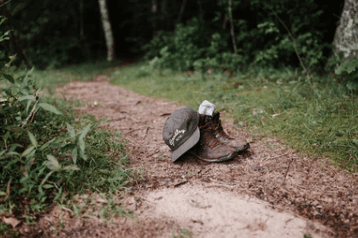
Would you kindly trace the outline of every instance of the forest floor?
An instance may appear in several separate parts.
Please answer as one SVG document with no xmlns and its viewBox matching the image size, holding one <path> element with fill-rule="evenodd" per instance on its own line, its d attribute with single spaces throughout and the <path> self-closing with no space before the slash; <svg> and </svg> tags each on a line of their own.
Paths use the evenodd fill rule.
<svg viewBox="0 0 358 238">
<path fill-rule="evenodd" d="M 134 216 L 114 217 L 105 222 L 100 217 L 88 216 L 75 217 L 72 211 L 55 207 L 52 212 L 40 218 L 35 227 L 23 224 L 19 230 L 27 237 L 253 237 L 341 237 L 357 235 L 358 227 L 358 174 L 350 175 L 331 165 L 325 159 L 320 161 L 298 156 L 278 139 L 265 136 L 251 138 L 244 128 L 238 128 L 222 114 L 223 128 L 231 137 L 242 137 L 252 145 L 248 151 L 227 162 L 219 163 L 208 163 L 190 156 L 184 156 L 174 164 L 170 158 L 170 152 L 162 138 L 162 129 L 166 119 L 172 112 L 184 106 L 160 99 L 149 98 L 110 84 L 108 78 L 102 74 L 90 82 L 72 82 L 57 89 L 58 96 L 71 100 L 79 99 L 87 105 L 77 109 L 95 115 L 97 119 L 104 119 L 101 128 L 122 133 L 130 155 L 130 164 L 127 168 L 138 167 L 143 169 L 142 176 L 121 202 L 129 210 L 134 212 Z M 96 200 L 105 203 L 107 198 L 100 198 Z M 82 197 L 77 197 L 80 203 Z M 36 236 L 36 231 L 42 232 Z"/>
</svg>

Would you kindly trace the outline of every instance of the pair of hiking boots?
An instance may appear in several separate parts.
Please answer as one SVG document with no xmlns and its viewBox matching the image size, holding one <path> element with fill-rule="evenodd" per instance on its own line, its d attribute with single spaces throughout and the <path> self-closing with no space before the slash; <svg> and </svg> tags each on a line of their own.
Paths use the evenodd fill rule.
<svg viewBox="0 0 358 238">
<path fill-rule="evenodd" d="M 222 126 L 219 112 L 213 114 L 213 116 L 203 115 L 200 114 L 199 123 L 200 134 L 200 138 L 197 144 L 187 152 L 202 160 L 209 162 L 219 162 L 229 160 L 233 158 L 238 155 L 238 153 L 245 151 L 250 147 L 250 144 L 245 141 L 241 139 L 236 139 L 232 138 L 225 133 Z"/>
</svg>

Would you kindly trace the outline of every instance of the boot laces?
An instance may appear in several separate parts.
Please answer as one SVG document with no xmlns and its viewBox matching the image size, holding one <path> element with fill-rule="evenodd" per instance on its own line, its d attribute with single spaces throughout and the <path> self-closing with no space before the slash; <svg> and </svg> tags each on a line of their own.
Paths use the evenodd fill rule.
<svg viewBox="0 0 358 238">
<path fill-rule="evenodd" d="M 225 133 L 222 126 L 221 121 L 218 117 L 219 116 L 214 116 L 212 120 L 207 120 L 206 118 L 208 117 L 205 117 L 201 120 L 199 128 L 201 129 L 199 130 L 205 131 L 212 132 L 216 134 L 217 133 L 222 137 L 226 138 L 227 139 L 233 139 Z"/>
<path fill-rule="evenodd" d="M 206 118 L 204 119 L 200 122 L 199 128 L 205 130 L 209 131 L 212 130 L 218 130 L 222 129 L 221 122 L 220 120 L 216 121 L 210 120 L 206 120 Z"/>
</svg>

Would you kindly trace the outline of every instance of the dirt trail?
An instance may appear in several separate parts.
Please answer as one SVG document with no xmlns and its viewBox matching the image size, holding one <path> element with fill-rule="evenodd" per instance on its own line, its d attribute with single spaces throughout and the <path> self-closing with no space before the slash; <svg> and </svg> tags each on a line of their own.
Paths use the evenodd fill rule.
<svg viewBox="0 0 358 238">
<path fill-rule="evenodd" d="M 233 160 L 221 163 L 208 163 L 187 155 L 175 163 L 171 162 L 169 149 L 162 140 L 162 128 L 167 117 L 174 111 L 184 106 L 162 100 L 145 97 L 108 83 L 109 79 L 104 76 L 98 76 L 91 82 L 73 82 L 57 90 L 59 94 L 68 99 L 78 99 L 87 102 L 87 106 L 81 109 L 100 118 L 107 118 L 111 121 L 102 123 L 103 128 L 113 131 L 120 131 L 129 144 L 131 166 L 143 166 L 147 172 L 144 180 L 136 185 L 126 200 L 127 207 L 137 214 L 135 220 L 119 218 L 107 224 L 91 219 L 84 221 L 75 218 L 57 236 L 67 237 L 70 233 L 74 237 L 119 237 L 170 237 L 173 231 L 185 229 L 191 231 L 193 237 L 303 237 L 307 235 L 314 237 L 355 237 L 358 233 L 358 212 L 357 173 L 352 177 L 333 167 L 307 158 L 300 158 L 282 144 L 279 139 L 265 137 L 254 141 L 246 134 L 245 129 L 238 129 L 228 120 L 224 120 L 224 129 L 232 136 L 245 138 L 251 142 L 251 147 L 247 153 L 240 155 Z M 46 222 L 42 220 L 44 228 L 46 230 Z"/>
</svg>

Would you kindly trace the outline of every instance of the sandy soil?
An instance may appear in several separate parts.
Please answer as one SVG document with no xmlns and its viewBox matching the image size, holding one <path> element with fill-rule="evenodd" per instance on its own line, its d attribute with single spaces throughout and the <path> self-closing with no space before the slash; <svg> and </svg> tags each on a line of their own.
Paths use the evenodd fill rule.
<svg viewBox="0 0 358 238">
<path fill-rule="evenodd" d="M 145 97 L 108 83 L 109 79 L 104 76 L 98 76 L 91 82 L 73 82 L 57 90 L 59 95 L 70 100 L 77 99 L 87 102 L 87 106 L 79 109 L 95 115 L 98 118 L 106 118 L 110 120 L 101 124 L 102 128 L 122 133 L 129 146 L 131 166 L 142 166 L 146 172 L 143 179 L 138 182 L 124 201 L 128 208 L 137 214 L 134 218 L 117 217 L 106 223 L 98 219 L 77 218 L 62 209 L 56 208 L 49 214 L 40 219 L 36 226 L 22 225 L 20 230 L 28 237 L 170 237 L 178 231 L 185 229 L 191 232 L 193 237 L 301 237 L 305 235 L 313 237 L 358 237 L 358 231 L 358 174 L 349 175 L 323 161 L 313 161 L 309 158 L 300 158 L 291 150 L 285 147 L 279 139 L 266 137 L 254 140 L 246 133 L 245 128 L 238 128 L 229 120 L 222 118 L 226 132 L 233 137 L 241 137 L 252 143 L 249 151 L 230 161 L 219 163 L 208 163 L 187 155 L 175 163 L 171 162 L 169 149 L 162 140 L 162 128 L 167 117 L 174 111 L 184 106 L 162 100 Z M 56 225 L 60 218 L 66 221 L 61 227 Z M 56 226 L 56 232 L 50 230 Z M 226 112 L 221 112 L 224 118 Z"/>
</svg>

